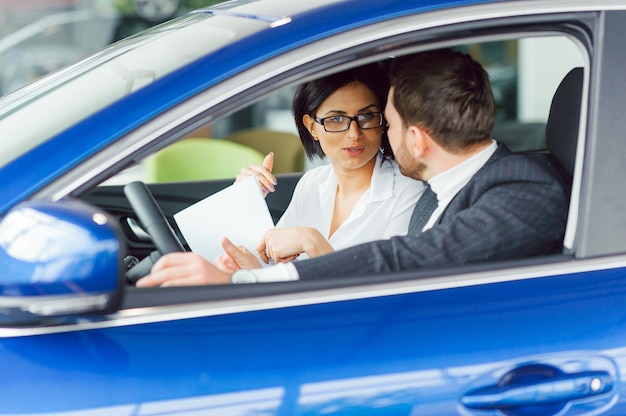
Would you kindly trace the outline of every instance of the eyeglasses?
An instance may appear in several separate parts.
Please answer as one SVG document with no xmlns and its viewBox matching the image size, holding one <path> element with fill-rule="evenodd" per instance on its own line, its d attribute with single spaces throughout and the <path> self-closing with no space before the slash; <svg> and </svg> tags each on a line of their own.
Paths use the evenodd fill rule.
<svg viewBox="0 0 626 416">
<path fill-rule="evenodd" d="M 352 121 L 356 121 L 360 129 L 373 129 L 382 126 L 383 122 L 383 114 L 380 112 L 370 112 L 359 114 L 353 117 L 342 115 L 338 115 L 322 118 L 314 117 L 314 120 L 319 124 L 323 126 L 326 132 L 338 132 L 347 131 L 350 127 Z"/>
</svg>

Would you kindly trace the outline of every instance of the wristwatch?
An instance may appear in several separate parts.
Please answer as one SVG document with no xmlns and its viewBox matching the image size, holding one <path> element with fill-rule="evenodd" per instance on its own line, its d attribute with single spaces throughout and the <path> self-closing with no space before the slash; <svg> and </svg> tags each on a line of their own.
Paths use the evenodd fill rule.
<svg viewBox="0 0 626 416">
<path fill-rule="evenodd" d="M 255 275 L 251 270 L 242 269 L 233 273 L 231 277 L 231 284 L 241 284 L 256 283 L 259 281 Z"/>
</svg>

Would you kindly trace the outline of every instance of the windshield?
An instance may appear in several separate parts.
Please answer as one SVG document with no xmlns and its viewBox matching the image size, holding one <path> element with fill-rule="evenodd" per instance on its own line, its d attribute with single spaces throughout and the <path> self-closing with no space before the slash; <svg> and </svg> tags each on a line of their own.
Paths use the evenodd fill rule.
<svg viewBox="0 0 626 416">
<path fill-rule="evenodd" d="M 158 26 L 116 43 L 76 64 L 40 79 L 0 99 L 0 137 L 6 138 L 0 142 L 0 167 L 5 165 L 19 156 L 84 118 L 170 73 L 190 62 L 231 42 L 267 27 L 267 22 L 201 13 L 194 13 Z"/>
</svg>

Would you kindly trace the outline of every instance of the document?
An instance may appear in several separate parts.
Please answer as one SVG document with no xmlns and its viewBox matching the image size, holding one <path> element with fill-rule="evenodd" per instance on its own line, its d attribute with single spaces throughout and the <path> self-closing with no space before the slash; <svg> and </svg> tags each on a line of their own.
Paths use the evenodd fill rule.
<svg viewBox="0 0 626 416">
<path fill-rule="evenodd" d="M 184 238 L 189 245 L 192 251 L 199 254 L 211 262 L 224 253 L 221 244 L 222 237 L 226 237 L 236 245 L 243 245 L 260 259 L 256 251 L 256 246 L 267 230 L 275 227 L 258 180 L 254 175 L 244 180 L 236 183 L 174 214 L 174 218 Z"/>
</svg>

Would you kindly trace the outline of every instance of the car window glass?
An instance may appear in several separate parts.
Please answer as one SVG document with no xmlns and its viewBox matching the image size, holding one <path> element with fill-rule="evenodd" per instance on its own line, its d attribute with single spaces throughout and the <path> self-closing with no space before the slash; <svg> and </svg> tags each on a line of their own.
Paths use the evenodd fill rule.
<svg viewBox="0 0 626 416">
<path fill-rule="evenodd" d="M 259 21 L 247 24 L 245 30 L 239 30 L 238 17 L 218 16 L 197 13 L 150 29 L 150 33 L 158 32 L 157 38 L 168 41 L 159 43 L 159 47 L 151 47 L 148 37 L 140 35 L 123 40 L 123 48 L 107 49 L 74 66 L 50 75 L 46 79 L 47 83 L 35 82 L 0 100 L 0 136 L 13 138 L 0 143 L 0 166 L 14 159 L 19 155 L 100 109 L 181 67 L 188 62 L 219 48 L 233 39 L 267 27 L 268 23 Z M 174 26 L 180 27 L 177 31 L 168 30 Z M 64 106 L 52 105 L 63 101 Z M 171 48 L 164 50 L 163 44 Z M 30 129 L 22 129 L 27 124 Z"/>
</svg>

